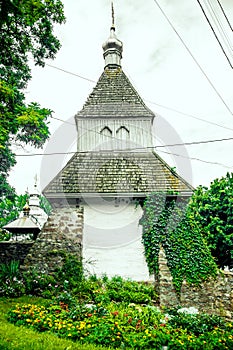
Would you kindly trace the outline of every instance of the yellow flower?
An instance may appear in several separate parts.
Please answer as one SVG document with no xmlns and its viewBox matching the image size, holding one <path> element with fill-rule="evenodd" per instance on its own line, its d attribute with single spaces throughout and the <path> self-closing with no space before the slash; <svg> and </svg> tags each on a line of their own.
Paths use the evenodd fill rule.
<svg viewBox="0 0 233 350">
<path fill-rule="evenodd" d="M 68 336 L 72 336 L 71 332 L 70 334 L 69 332 Z"/>
</svg>

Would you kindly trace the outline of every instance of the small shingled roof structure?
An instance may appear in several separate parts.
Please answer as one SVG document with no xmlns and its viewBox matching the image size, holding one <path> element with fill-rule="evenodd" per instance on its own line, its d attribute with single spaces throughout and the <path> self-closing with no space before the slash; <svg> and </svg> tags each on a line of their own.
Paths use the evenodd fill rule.
<svg viewBox="0 0 233 350">
<path fill-rule="evenodd" d="M 3 229 L 4 229 L 16 235 L 19 234 L 31 234 L 35 235 L 39 233 L 41 229 L 38 224 L 35 223 L 29 216 L 30 207 L 27 204 L 23 209 L 24 216 L 20 217 L 4 226 Z"/>
</svg>

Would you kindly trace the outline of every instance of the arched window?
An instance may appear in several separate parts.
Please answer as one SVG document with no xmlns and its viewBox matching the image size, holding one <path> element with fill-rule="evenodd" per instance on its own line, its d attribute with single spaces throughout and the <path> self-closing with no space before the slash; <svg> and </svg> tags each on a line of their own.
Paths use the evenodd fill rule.
<svg viewBox="0 0 233 350">
<path fill-rule="evenodd" d="M 116 134 L 117 138 L 121 140 L 125 140 L 125 141 L 129 139 L 129 131 L 126 127 L 122 126 L 118 128 L 116 132 Z"/>
<path fill-rule="evenodd" d="M 127 148 L 128 146 L 129 135 L 129 131 L 126 127 L 122 126 L 118 128 L 116 132 L 116 136 L 117 140 L 116 139 L 117 148 L 122 149 Z"/>
<path fill-rule="evenodd" d="M 112 136 L 112 132 L 110 128 L 106 126 L 99 132 L 102 134 L 102 135 L 108 137 L 108 136 L 111 137 Z"/>
<path fill-rule="evenodd" d="M 100 132 L 100 133 L 102 136 L 100 143 L 100 148 L 103 150 L 107 150 L 112 148 L 112 130 L 107 126 L 105 126 Z"/>
</svg>

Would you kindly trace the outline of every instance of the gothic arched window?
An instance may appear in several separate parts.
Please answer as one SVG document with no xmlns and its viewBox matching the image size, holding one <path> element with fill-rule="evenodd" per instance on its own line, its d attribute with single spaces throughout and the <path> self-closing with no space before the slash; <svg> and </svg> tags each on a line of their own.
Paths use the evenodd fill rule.
<svg viewBox="0 0 233 350">
<path fill-rule="evenodd" d="M 106 126 L 100 131 L 101 135 L 105 136 L 109 137 L 107 136 L 111 137 L 112 136 L 112 132 L 110 128 Z"/>
<path fill-rule="evenodd" d="M 100 131 L 101 137 L 102 135 L 100 142 L 100 146 L 102 150 L 107 150 L 112 148 L 112 130 L 107 126 L 106 126 Z"/>
<path fill-rule="evenodd" d="M 126 127 L 122 126 L 118 128 L 116 132 L 117 138 L 121 140 L 128 140 L 129 138 L 129 131 Z"/>
</svg>

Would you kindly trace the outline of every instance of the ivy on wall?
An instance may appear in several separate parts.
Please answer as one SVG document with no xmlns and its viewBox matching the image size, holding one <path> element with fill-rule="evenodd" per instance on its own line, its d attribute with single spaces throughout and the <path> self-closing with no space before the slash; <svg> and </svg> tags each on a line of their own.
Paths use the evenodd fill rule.
<svg viewBox="0 0 233 350">
<path fill-rule="evenodd" d="M 177 292 L 181 290 L 182 281 L 185 280 L 189 283 L 198 284 L 212 276 L 216 276 L 217 272 L 217 267 L 209 250 L 195 222 L 195 219 L 188 205 L 188 200 L 177 196 L 166 195 L 165 193 L 153 193 L 146 198 L 143 208 L 144 213 L 139 223 L 143 226 L 143 233 L 142 238 L 145 252 L 145 256 L 150 273 L 155 275 L 155 279 L 158 279 L 159 268 L 158 263 L 158 258 L 160 246 L 164 248 L 170 271 L 173 278 L 173 283 Z"/>
</svg>

